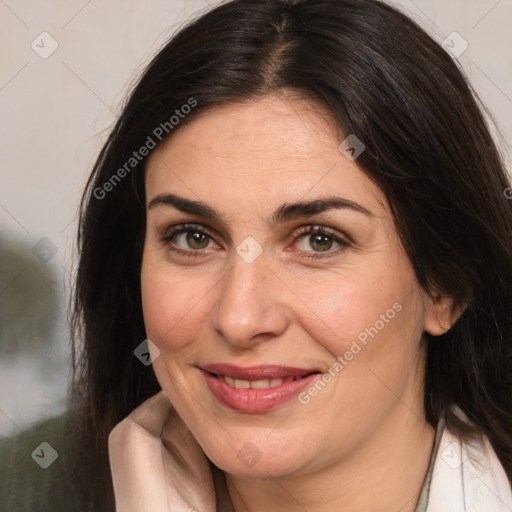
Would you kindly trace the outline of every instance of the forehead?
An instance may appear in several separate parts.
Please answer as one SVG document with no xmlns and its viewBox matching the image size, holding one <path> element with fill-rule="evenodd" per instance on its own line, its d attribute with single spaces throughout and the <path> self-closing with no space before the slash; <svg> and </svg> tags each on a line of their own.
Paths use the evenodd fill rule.
<svg viewBox="0 0 512 512">
<path fill-rule="evenodd" d="M 209 109 L 181 128 L 153 152 L 147 164 L 146 185 L 148 200 L 159 193 L 176 192 L 189 197 L 211 198 L 228 199 L 234 205 L 239 199 L 259 205 L 269 202 L 273 197 L 281 203 L 285 200 L 295 201 L 325 195 L 339 194 L 354 201 L 372 203 L 373 209 L 388 210 L 382 193 L 355 161 L 349 160 L 338 148 L 345 137 L 332 117 L 323 107 L 313 102 L 279 97 L 266 97 L 257 100 L 228 104 Z"/>
</svg>

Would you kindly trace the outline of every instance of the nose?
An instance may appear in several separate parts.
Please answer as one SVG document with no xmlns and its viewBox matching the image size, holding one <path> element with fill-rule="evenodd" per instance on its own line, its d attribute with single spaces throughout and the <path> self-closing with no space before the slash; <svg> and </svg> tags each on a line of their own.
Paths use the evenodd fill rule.
<svg viewBox="0 0 512 512">
<path fill-rule="evenodd" d="M 235 253 L 230 269 L 219 284 L 218 295 L 212 311 L 211 320 L 213 327 L 228 343 L 241 348 L 250 346 L 281 335 L 287 328 L 289 321 L 289 313 L 286 303 L 286 287 L 269 266 L 263 255 L 249 264 Z"/>
</svg>

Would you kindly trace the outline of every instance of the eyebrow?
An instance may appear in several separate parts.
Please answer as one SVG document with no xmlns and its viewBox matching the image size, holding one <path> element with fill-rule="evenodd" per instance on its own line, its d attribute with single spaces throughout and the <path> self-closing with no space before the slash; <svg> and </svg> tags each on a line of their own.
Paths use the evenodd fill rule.
<svg viewBox="0 0 512 512">
<path fill-rule="evenodd" d="M 347 209 L 361 213 L 368 216 L 374 216 L 371 211 L 359 204 L 353 201 L 339 197 L 334 196 L 330 197 L 292 203 L 286 203 L 282 205 L 274 212 L 270 218 L 270 223 L 274 226 L 280 223 L 298 218 L 308 217 L 334 209 Z M 220 214 L 204 202 L 188 199 L 169 193 L 165 193 L 156 196 L 148 203 L 148 210 L 152 209 L 159 206 L 169 206 L 185 213 L 217 221 L 225 226 L 225 222 Z"/>
</svg>

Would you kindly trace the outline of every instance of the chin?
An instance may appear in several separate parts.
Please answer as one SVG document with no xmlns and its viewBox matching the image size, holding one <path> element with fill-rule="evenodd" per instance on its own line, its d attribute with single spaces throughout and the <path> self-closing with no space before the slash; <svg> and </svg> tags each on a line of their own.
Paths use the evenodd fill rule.
<svg viewBox="0 0 512 512">
<path fill-rule="evenodd" d="M 272 454 L 265 455 L 266 448 L 259 450 L 252 442 L 247 442 L 241 449 L 231 452 L 217 453 L 207 454 L 211 461 L 218 467 L 225 472 L 234 476 L 245 478 L 250 478 L 266 480 L 271 480 L 275 478 L 282 478 L 295 473 L 301 469 L 303 465 L 303 461 L 299 461 L 297 457 L 284 456 L 274 450 Z"/>
</svg>

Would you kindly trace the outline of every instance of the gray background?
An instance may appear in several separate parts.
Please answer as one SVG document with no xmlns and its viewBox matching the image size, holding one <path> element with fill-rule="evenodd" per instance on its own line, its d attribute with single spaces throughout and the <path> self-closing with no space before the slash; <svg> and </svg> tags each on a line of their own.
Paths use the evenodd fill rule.
<svg viewBox="0 0 512 512">
<path fill-rule="evenodd" d="M 132 80 L 140 73 L 148 59 L 178 27 L 196 13 L 218 2 L 202 0 L 130 1 L 0 0 L 0 112 L 1 148 L 0 205 L 0 435 L 24 429 L 34 421 L 63 411 L 69 372 L 68 353 L 67 300 L 74 257 L 73 250 L 78 202 L 87 176 Z M 455 31 L 469 44 L 467 50 L 457 59 L 496 122 L 492 129 L 510 170 L 510 146 L 512 138 L 512 49 L 510 30 L 512 23 L 512 0 L 416 0 L 394 2 L 424 27 L 438 41 L 453 41 Z M 31 44 L 41 52 L 50 50 L 52 43 L 59 47 L 44 60 Z"/>
</svg>

